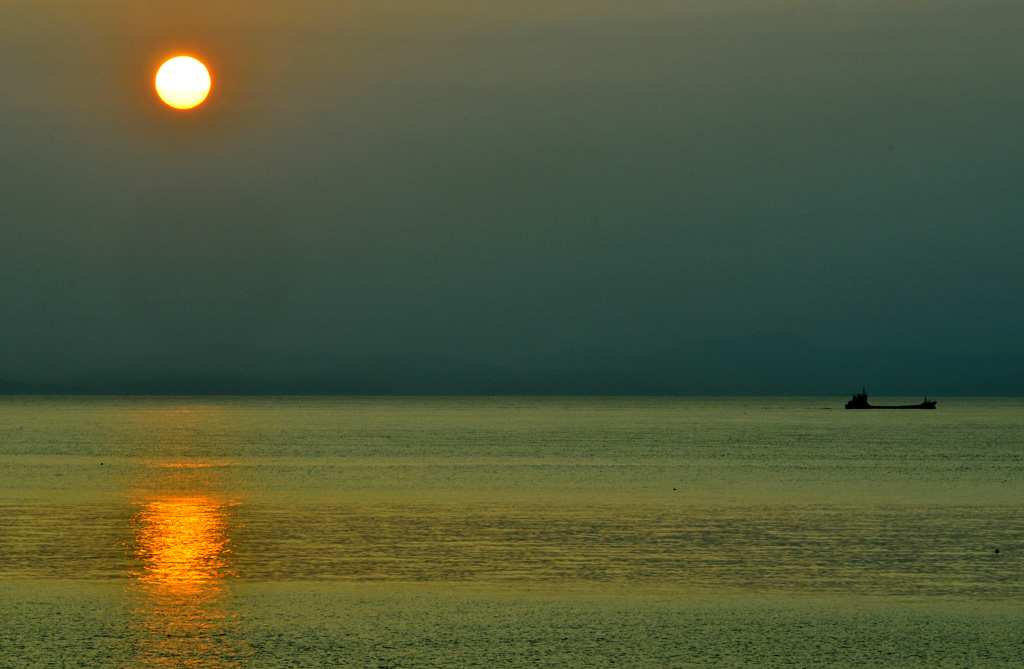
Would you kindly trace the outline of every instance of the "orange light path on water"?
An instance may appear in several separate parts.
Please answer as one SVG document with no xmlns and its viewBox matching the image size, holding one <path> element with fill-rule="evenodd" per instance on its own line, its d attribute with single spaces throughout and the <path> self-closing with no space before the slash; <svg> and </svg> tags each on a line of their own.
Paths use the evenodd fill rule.
<svg viewBox="0 0 1024 669">
<path fill-rule="evenodd" d="M 229 505 L 209 497 L 195 496 L 157 499 L 146 502 L 133 519 L 136 547 L 135 557 L 138 562 L 132 574 L 148 585 L 175 590 L 186 590 L 209 585 L 235 574 L 230 570 L 229 559 L 231 551 L 228 530 Z"/>
<path fill-rule="evenodd" d="M 130 574 L 135 587 L 131 588 L 135 598 L 134 620 L 140 634 L 137 663 L 142 667 L 179 667 L 234 666 L 207 663 L 207 658 L 226 649 L 225 623 L 232 617 L 227 608 L 229 596 L 228 578 L 236 576 L 231 567 L 230 533 L 234 514 L 234 505 L 210 496 L 191 495 L 158 497 L 144 502 L 131 520 L 134 538 Z"/>
<path fill-rule="evenodd" d="M 170 401 L 151 402 L 127 417 L 142 451 L 150 454 L 125 497 L 132 509 L 127 536 L 123 542 L 127 560 L 124 571 L 128 579 L 125 592 L 132 611 L 131 625 L 137 638 L 134 667 L 226 667 L 245 666 L 243 662 L 223 661 L 228 657 L 241 657 L 244 649 L 231 631 L 236 615 L 232 583 L 237 576 L 234 537 L 242 504 L 230 490 L 232 462 L 213 436 L 228 431 L 223 421 L 231 419 L 217 403 Z"/>
</svg>

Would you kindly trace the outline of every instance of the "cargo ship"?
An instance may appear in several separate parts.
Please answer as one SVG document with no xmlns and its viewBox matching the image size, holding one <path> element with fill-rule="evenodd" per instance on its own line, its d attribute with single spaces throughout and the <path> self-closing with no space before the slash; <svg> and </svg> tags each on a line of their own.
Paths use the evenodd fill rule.
<svg viewBox="0 0 1024 669">
<path fill-rule="evenodd" d="M 926 397 L 922 403 L 914 405 L 899 405 L 893 406 L 877 405 L 872 405 L 868 403 L 868 397 L 865 389 L 862 388 L 862 393 L 854 395 L 851 400 L 846 403 L 845 408 L 848 409 L 936 409 L 936 401 L 930 400 Z"/>
</svg>

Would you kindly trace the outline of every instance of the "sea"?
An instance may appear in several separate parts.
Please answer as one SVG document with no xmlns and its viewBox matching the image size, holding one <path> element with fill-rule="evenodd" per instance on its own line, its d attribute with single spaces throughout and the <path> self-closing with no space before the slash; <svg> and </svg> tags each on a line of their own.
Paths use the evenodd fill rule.
<svg viewBox="0 0 1024 669">
<path fill-rule="evenodd" d="M 4 397 L 0 399 L 0 667 L 1024 667 L 1024 399 L 940 398 L 935 411 L 845 411 L 846 397 L 722 398 Z"/>
</svg>

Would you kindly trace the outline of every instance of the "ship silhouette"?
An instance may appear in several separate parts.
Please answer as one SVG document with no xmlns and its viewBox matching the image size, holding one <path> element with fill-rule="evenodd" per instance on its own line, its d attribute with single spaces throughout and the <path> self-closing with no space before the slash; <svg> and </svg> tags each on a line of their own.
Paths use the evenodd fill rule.
<svg viewBox="0 0 1024 669">
<path fill-rule="evenodd" d="M 848 409 L 936 409 L 936 401 L 930 400 L 926 397 L 922 403 L 914 405 L 897 405 L 893 406 L 877 405 L 872 405 L 868 403 L 868 397 L 866 389 L 862 388 L 862 393 L 853 395 L 852 399 L 846 403 L 845 408 Z"/>
</svg>

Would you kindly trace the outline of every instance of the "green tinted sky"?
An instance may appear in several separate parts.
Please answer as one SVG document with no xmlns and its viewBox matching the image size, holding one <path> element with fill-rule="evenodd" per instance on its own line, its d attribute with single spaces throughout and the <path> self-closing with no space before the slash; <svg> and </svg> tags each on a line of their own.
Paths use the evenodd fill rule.
<svg viewBox="0 0 1024 669">
<path fill-rule="evenodd" d="M 424 352 L 513 366 L 584 352 L 649 352 L 694 339 L 784 331 L 820 344 L 879 344 L 995 352 L 1015 349 L 1024 336 L 1021 214 L 1024 209 L 1023 3 L 1017 2 L 886 2 L 821 1 L 441 2 L 149 2 L 2 0 L 0 9 L 0 378 L 37 379 L 129 369 L 230 372 L 254 368 L 293 370 L 339 365 L 375 353 Z M 188 116 L 168 111 L 155 100 L 150 81 L 160 60 L 181 50 L 199 55 L 211 67 L 215 88 L 206 106 Z"/>
</svg>

